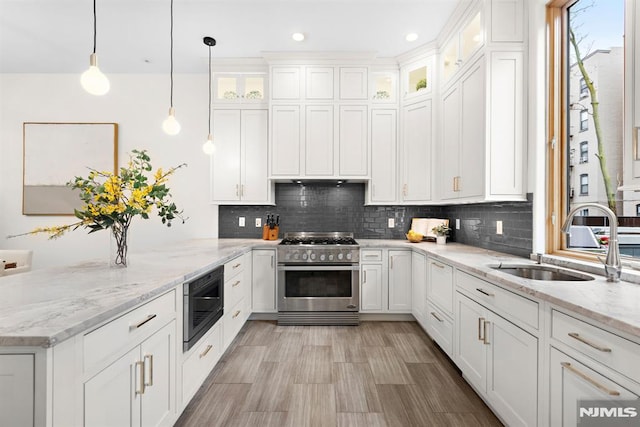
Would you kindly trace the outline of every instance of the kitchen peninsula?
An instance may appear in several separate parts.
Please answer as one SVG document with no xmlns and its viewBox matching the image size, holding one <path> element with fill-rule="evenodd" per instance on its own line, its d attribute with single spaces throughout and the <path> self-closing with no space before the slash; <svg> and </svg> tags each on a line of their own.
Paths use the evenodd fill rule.
<svg viewBox="0 0 640 427">
<path fill-rule="evenodd" d="M 232 319 L 242 325 L 256 304 L 256 275 L 251 273 L 250 254 L 261 251 L 275 254 L 275 242 L 249 239 L 203 239 L 185 242 L 168 249 L 132 255 L 129 269 L 111 269 L 99 261 L 37 271 L 0 280 L 0 359 L 11 361 L 1 366 L 20 366 L 21 357 L 31 359 L 30 383 L 23 383 L 15 392 L 17 409 L 31 401 L 36 425 L 82 425 L 94 410 L 94 389 L 103 407 L 118 407 L 107 396 L 111 389 L 95 382 L 100 374 L 119 364 L 123 356 L 134 351 L 133 362 L 144 358 L 147 344 L 168 354 L 165 368 L 161 357 L 156 356 L 156 386 L 137 384 L 138 366 L 141 374 L 147 374 L 145 366 L 133 364 L 125 357 L 124 381 L 139 392 L 134 399 L 142 398 L 142 412 L 146 402 L 153 402 L 154 387 L 160 387 L 162 375 L 171 375 L 165 391 L 172 401 L 159 425 L 172 425 L 191 398 L 183 389 L 189 374 L 187 362 L 191 353 L 182 353 L 182 283 L 219 265 L 235 266 L 243 262 L 245 311 Z M 530 263 L 521 258 L 458 244 L 409 243 L 401 240 L 360 240 L 361 251 L 408 251 L 417 257 L 409 274 L 415 299 L 409 312 L 459 367 L 467 380 L 503 420 L 511 421 L 518 408 L 503 408 L 485 392 L 465 365 L 465 308 L 478 306 L 487 312 L 481 318 L 490 319 L 494 329 L 506 321 L 508 328 L 491 330 L 488 336 L 497 339 L 501 330 L 517 330 L 536 342 L 527 358 L 532 359 L 535 409 L 525 411 L 530 420 L 548 416 L 548 393 L 543 379 L 545 370 L 554 368 L 545 362 L 545 354 L 571 350 L 579 341 L 565 340 L 557 329 L 575 322 L 582 335 L 604 339 L 618 347 L 603 361 L 600 354 L 588 355 L 612 370 L 611 376 L 633 393 L 638 393 L 638 370 L 625 362 L 624 357 L 632 357 L 640 346 L 640 286 L 623 282 L 615 285 L 607 284 L 601 276 L 586 282 L 538 282 L 506 275 L 490 268 L 499 263 Z M 453 273 L 448 294 L 436 289 L 430 279 L 444 268 Z M 148 334 L 135 330 L 136 323 L 144 323 L 150 314 L 157 315 L 146 325 L 154 329 Z M 108 328 L 124 321 L 125 333 L 123 343 L 114 342 L 123 337 Z M 438 334 L 441 322 L 437 318 L 451 323 L 448 337 Z M 226 348 L 232 340 L 223 330 L 217 344 Z M 451 302 L 451 312 L 446 311 L 442 295 Z M 231 319 L 237 310 L 228 311 L 225 304 L 225 316 Z M 474 294 L 478 288 L 493 296 Z M 140 334 L 134 341 L 126 334 Z M 217 358 L 224 350 L 216 348 Z"/>
</svg>

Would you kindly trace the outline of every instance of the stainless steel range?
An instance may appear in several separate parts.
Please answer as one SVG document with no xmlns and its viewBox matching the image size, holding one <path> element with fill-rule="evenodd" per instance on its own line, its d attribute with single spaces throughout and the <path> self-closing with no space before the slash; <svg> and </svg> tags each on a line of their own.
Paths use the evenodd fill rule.
<svg viewBox="0 0 640 427">
<path fill-rule="evenodd" d="M 359 325 L 359 247 L 352 233 L 301 233 L 285 233 L 284 238 L 278 247 L 278 324 L 287 325 Z"/>
</svg>

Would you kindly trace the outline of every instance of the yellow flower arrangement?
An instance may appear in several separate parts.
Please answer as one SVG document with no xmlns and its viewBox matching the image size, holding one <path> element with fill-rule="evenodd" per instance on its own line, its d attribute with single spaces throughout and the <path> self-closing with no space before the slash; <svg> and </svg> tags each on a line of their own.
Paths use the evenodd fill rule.
<svg viewBox="0 0 640 427">
<path fill-rule="evenodd" d="M 165 171 L 160 167 L 153 175 L 153 182 L 145 175 L 152 170 L 151 159 L 145 150 L 133 150 L 127 167 L 121 167 L 119 175 L 91 169 L 87 178 L 77 176 L 66 185 L 80 191 L 80 197 L 84 203 L 83 209 L 75 209 L 74 214 L 80 221 L 68 225 L 45 227 L 39 227 L 25 234 L 48 233 L 51 239 L 58 238 L 68 231 L 83 227 L 90 229 L 89 233 L 110 228 L 117 244 L 115 264 L 127 266 L 127 238 L 128 228 L 133 218 L 138 215 L 145 219 L 149 218 L 150 211 L 155 206 L 163 224 L 170 226 L 173 219 L 178 218 L 184 223 L 185 219 L 174 203 L 170 201 L 171 196 L 165 183 L 176 170 L 187 165 L 182 164 Z"/>
</svg>

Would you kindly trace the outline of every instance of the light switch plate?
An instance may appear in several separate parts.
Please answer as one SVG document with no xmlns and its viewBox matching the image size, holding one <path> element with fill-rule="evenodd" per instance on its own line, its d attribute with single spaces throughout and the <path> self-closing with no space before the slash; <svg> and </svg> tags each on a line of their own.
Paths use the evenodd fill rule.
<svg viewBox="0 0 640 427">
<path fill-rule="evenodd" d="M 458 217 L 455 221 L 455 227 L 458 231 L 460 228 L 460 220 Z"/>
<path fill-rule="evenodd" d="M 499 221 L 496 221 L 496 234 L 501 235 L 503 234 L 503 223 L 501 220 L 497 220 Z"/>
<path fill-rule="evenodd" d="M 255 218 L 255 227 L 260 227 L 262 226 L 261 219 L 262 218 Z"/>
<path fill-rule="evenodd" d="M 239 217 L 239 227 L 245 227 L 245 217 Z"/>
<path fill-rule="evenodd" d="M 394 228 L 395 226 L 395 219 L 393 218 L 388 218 L 388 228 Z"/>
</svg>

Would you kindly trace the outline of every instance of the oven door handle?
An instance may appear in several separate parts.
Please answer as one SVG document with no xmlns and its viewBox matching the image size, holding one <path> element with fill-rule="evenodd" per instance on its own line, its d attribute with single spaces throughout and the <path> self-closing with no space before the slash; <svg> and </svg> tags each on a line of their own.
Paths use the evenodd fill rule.
<svg viewBox="0 0 640 427">
<path fill-rule="evenodd" d="M 359 266 L 356 264 L 354 265 L 308 265 L 302 266 L 280 265 L 278 267 L 278 271 L 350 271 L 359 270 Z"/>
</svg>

